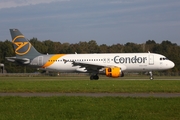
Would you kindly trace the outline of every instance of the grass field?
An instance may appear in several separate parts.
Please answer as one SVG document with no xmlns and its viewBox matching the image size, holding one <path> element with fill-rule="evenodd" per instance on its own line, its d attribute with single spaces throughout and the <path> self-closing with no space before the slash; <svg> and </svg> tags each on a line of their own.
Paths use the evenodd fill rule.
<svg viewBox="0 0 180 120">
<path fill-rule="evenodd" d="M 0 92 L 49 92 L 70 93 L 98 93 L 96 92 L 103 93 L 137 93 L 141 92 L 152 93 L 158 92 L 162 93 L 166 92 L 171 93 L 180 93 L 180 80 L 174 79 L 175 78 L 170 78 L 166 79 L 162 78 L 159 80 L 145 80 L 141 78 L 140 79 L 136 78 L 138 80 L 133 80 L 129 78 L 128 80 L 124 79 L 116 79 L 108 78 L 110 79 L 105 78 L 97 81 L 91 81 L 87 78 L 83 77 L 35 77 L 0 77 Z"/>
<path fill-rule="evenodd" d="M 75 120 L 179 120 L 180 116 L 180 98 L 165 98 L 167 99 L 161 98 L 136 98 L 106 97 L 97 98 L 91 97 L 67 97 L 31 97 L 29 98 L 25 97 L 0 97 L 0 120 L 58 120 L 70 120 L 68 119 Z"/>
<path fill-rule="evenodd" d="M 0 120 L 42 120 L 105 120 L 179 120 L 180 116 L 180 97 L 174 98 L 161 98 L 149 97 L 145 98 L 137 97 L 87 97 L 80 96 L 76 97 L 71 96 L 51 97 L 14 97 L 10 96 L 8 97 L 0 97 Z M 165 93 L 180 93 L 180 82 L 179 78 L 175 77 L 163 78 L 157 78 L 160 80 L 155 80 L 151 81 L 146 78 L 130 77 L 126 79 L 117 79 L 103 78 L 97 81 L 91 81 L 86 77 L 0 77 L 0 92 L 26 92 L 47 92 L 52 93 L 56 92 L 63 93 L 154 93 L 158 92 Z"/>
</svg>

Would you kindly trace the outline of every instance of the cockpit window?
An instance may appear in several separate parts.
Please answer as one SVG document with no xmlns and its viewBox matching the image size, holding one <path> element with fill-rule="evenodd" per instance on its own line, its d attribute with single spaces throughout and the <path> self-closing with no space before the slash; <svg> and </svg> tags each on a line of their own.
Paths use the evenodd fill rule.
<svg viewBox="0 0 180 120">
<path fill-rule="evenodd" d="M 168 60 L 168 58 L 160 58 L 160 60 Z"/>
</svg>

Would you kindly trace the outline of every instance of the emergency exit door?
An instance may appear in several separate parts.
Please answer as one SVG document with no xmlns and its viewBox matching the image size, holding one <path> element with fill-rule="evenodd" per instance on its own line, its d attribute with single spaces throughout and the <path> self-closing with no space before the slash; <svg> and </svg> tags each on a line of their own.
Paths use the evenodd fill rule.
<svg viewBox="0 0 180 120">
<path fill-rule="evenodd" d="M 43 56 L 39 56 L 38 59 L 38 65 L 42 66 L 43 64 Z"/>
<path fill-rule="evenodd" d="M 149 55 L 149 65 L 154 65 L 154 56 L 153 55 Z"/>
</svg>

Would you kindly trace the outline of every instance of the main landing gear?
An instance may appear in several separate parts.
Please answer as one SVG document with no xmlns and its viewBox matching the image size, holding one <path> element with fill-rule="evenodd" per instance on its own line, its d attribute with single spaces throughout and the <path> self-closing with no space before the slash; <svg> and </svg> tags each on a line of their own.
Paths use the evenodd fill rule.
<svg viewBox="0 0 180 120">
<path fill-rule="evenodd" d="M 150 76 L 150 80 L 153 80 L 154 79 L 152 71 L 149 71 Z"/>
<path fill-rule="evenodd" d="M 98 80 L 99 78 L 99 77 L 96 73 L 95 75 L 91 75 L 90 78 L 90 80 Z"/>
</svg>

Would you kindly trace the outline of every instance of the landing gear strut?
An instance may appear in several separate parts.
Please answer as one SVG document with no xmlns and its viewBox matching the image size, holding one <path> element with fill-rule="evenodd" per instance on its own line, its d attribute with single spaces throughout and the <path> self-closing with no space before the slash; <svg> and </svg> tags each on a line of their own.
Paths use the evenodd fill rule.
<svg viewBox="0 0 180 120">
<path fill-rule="evenodd" d="M 100 77 L 96 74 L 97 75 L 92 75 L 90 76 L 90 80 L 98 80 L 99 78 Z"/>
<path fill-rule="evenodd" d="M 154 79 L 152 71 L 149 71 L 150 76 L 150 80 L 153 80 Z"/>
</svg>

